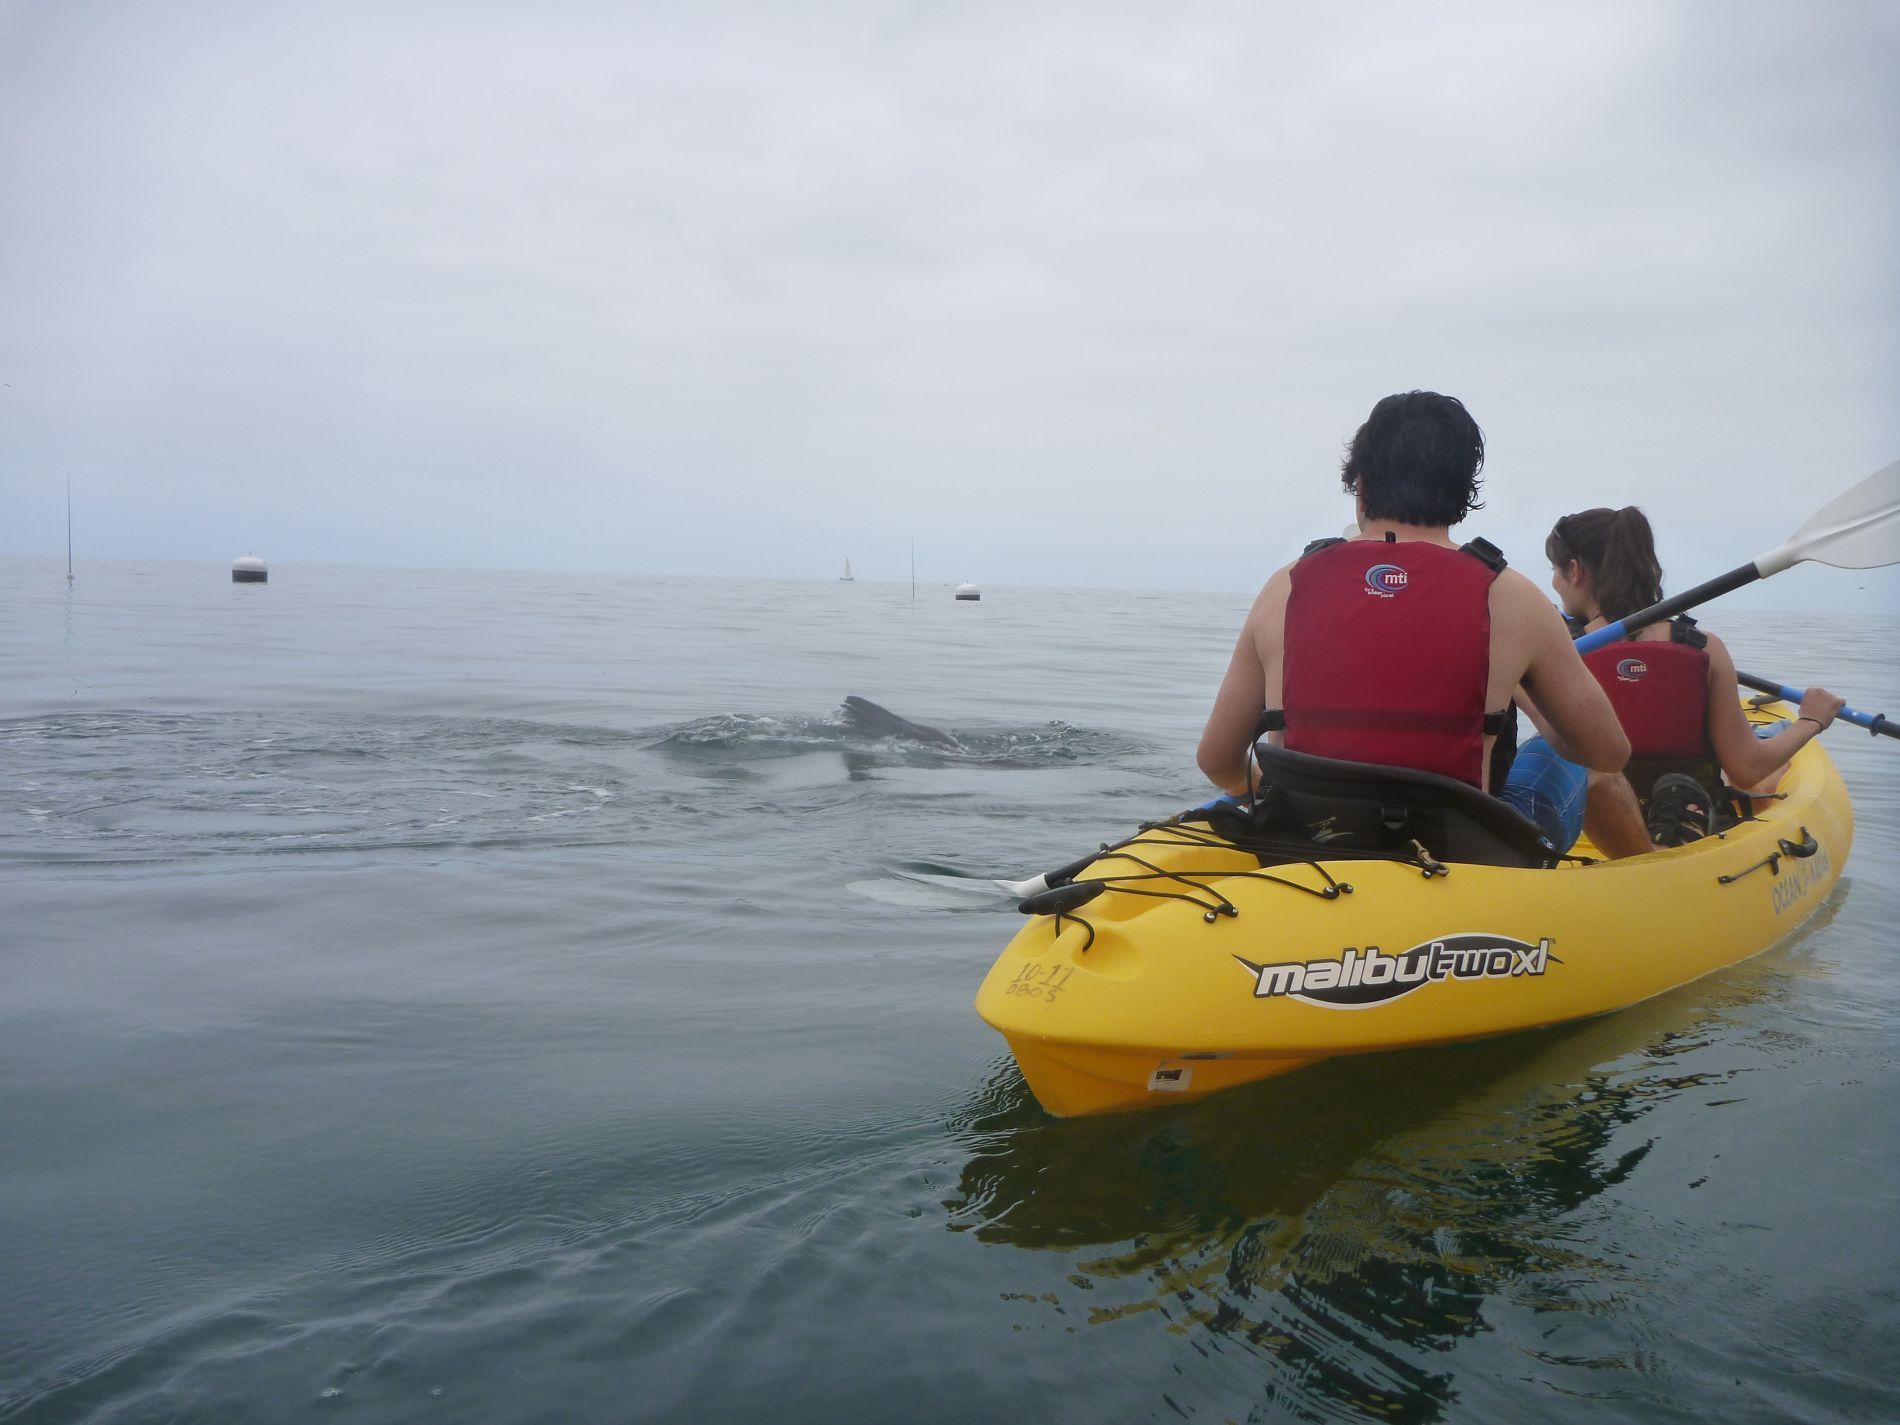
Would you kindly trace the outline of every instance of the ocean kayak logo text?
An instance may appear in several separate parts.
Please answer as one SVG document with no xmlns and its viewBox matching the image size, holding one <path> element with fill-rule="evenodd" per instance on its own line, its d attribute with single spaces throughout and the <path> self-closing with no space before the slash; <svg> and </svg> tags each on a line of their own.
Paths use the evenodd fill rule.
<svg viewBox="0 0 1900 1425">
<path fill-rule="evenodd" d="M 1627 657 L 1618 661 L 1616 668 L 1617 678 L 1622 681 L 1635 682 L 1644 677 L 1648 671 L 1646 663 L 1641 658 Z"/>
<path fill-rule="evenodd" d="M 1778 876 L 1773 885 L 1772 901 L 1774 913 L 1778 916 L 1801 901 L 1809 891 L 1826 881 L 1831 873 L 1831 863 L 1825 848 L 1821 848 L 1815 855 L 1808 859 L 1792 861 L 1792 870 L 1786 875 Z"/>
<path fill-rule="evenodd" d="M 1255 978 L 1255 998 L 1292 998 L 1323 1007 L 1349 1009 L 1368 1008 L 1394 1000 L 1430 983 L 1542 977 L 1549 965 L 1562 963 L 1550 954 L 1552 938 L 1544 937 L 1534 945 L 1499 935 L 1473 933 L 1437 938 L 1390 956 L 1373 946 L 1345 949 L 1338 957 L 1262 964 L 1235 957 Z"/>
<path fill-rule="evenodd" d="M 1409 576 L 1405 570 L 1395 565 L 1381 563 L 1370 567 L 1364 576 L 1368 592 L 1385 597 L 1390 597 L 1407 588 Z"/>
</svg>

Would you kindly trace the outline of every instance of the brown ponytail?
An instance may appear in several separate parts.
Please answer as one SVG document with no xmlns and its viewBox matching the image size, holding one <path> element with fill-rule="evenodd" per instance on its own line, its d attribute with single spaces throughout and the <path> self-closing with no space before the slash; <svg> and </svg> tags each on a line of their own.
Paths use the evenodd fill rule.
<svg viewBox="0 0 1900 1425">
<path fill-rule="evenodd" d="M 1554 566 L 1575 559 L 1589 572 L 1598 606 L 1605 619 L 1614 622 L 1661 600 L 1662 570 L 1656 555 L 1651 526 L 1640 509 L 1633 506 L 1617 510 L 1598 508 L 1567 515 L 1557 521 L 1546 542 L 1546 555 Z"/>
</svg>

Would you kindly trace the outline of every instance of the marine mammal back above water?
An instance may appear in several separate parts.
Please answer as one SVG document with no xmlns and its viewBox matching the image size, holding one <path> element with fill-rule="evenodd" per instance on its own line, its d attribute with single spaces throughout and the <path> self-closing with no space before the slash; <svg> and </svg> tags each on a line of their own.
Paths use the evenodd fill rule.
<svg viewBox="0 0 1900 1425">
<path fill-rule="evenodd" d="M 868 700 L 854 695 L 847 695 L 842 703 L 846 724 L 855 732 L 874 737 L 897 737 L 954 748 L 962 746 L 953 735 L 935 728 L 911 722 Z"/>
</svg>

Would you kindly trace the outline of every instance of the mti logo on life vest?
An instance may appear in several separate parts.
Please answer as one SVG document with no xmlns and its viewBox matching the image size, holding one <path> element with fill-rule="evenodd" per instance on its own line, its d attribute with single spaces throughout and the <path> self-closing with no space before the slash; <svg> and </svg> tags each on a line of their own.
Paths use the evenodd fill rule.
<svg viewBox="0 0 1900 1425">
<path fill-rule="evenodd" d="M 1648 671 L 1646 662 L 1636 657 L 1627 657 L 1620 660 L 1615 667 L 1619 681 L 1633 682 L 1640 681 Z"/>
<path fill-rule="evenodd" d="M 1392 564 L 1382 563 L 1370 567 L 1364 575 L 1368 593 L 1390 598 L 1407 587 L 1409 576 L 1405 570 Z"/>
</svg>

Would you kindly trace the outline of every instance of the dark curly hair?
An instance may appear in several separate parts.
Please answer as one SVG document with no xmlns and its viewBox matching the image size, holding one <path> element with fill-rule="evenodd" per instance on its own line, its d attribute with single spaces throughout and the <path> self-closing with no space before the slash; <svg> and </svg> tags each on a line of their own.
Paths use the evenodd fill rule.
<svg viewBox="0 0 1900 1425">
<path fill-rule="evenodd" d="M 1422 526 L 1450 526 L 1484 505 L 1477 497 L 1484 458 L 1484 434 L 1459 400 L 1434 392 L 1416 390 L 1380 399 L 1352 439 L 1340 471 L 1346 492 L 1363 497 L 1366 517 Z"/>
</svg>

